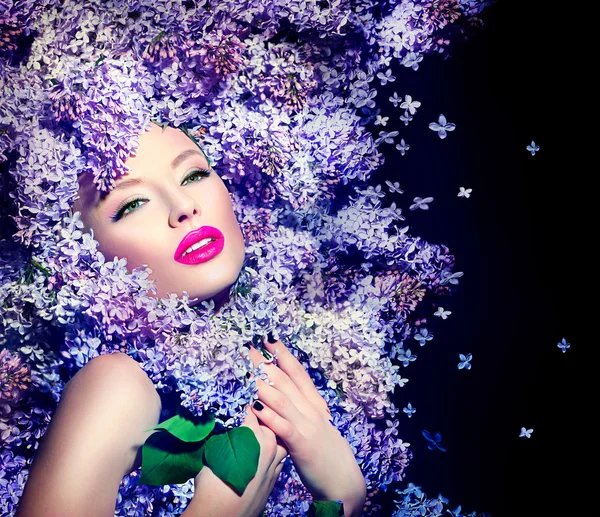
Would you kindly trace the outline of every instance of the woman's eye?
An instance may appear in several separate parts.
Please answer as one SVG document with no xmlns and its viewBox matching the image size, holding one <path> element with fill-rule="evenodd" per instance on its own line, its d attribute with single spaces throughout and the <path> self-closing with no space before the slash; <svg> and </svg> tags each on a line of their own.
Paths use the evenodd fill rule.
<svg viewBox="0 0 600 517">
<path fill-rule="evenodd" d="M 135 209 L 138 208 L 140 202 L 145 201 L 143 198 L 137 198 L 125 204 L 111 217 L 113 221 L 117 221 L 130 213 Z"/>
<path fill-rule="evenodd" d="M 211 176 L 210 175 L 210 171 L 209 171 L 205 169 L 195 169 L 183 180 L 182 185 L 185 185 L 188 180 L 191 180 L 191 182 L 196 182 L 205 177 Z"/>
</svg>

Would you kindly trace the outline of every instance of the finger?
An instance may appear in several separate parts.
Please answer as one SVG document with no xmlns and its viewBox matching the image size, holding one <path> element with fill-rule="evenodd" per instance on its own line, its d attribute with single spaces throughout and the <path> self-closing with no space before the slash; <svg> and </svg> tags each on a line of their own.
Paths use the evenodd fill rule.
<svg viewBox="0 0 600 517">
<path fill-rule="evenodd" d="M 268 377 L 268 381 L 273 384 L 274 388 L 284 394 L 305 417 L 310 418 L 315 418 L 319 406 L 315 407 L 315 405 L 302 393 L 298 387 L 285 372 L 273 364 L 268 364 L 263 368 Z M 263 357 L 262 353 L 254 348 L 252 348 L 249 355 L 254 364 L 259 364 Z"/>
<path fill-rule="evenodd" d="M 249 404 L 245 407 L 246 415 L 241 425 L 248 426 L 256 432 L 258 430 L 260 423 L 254 413 L 251 409 L 251 404 Z"/>
<path fill-rule="evenodd" d="M 293 424 L 288 420 L 275 411 L 265 402 L 261 400 L 254 403 L 252 409 L 260 421 L 270 428 L 284 443 L 290 454 L 295 454 L 295 452 L 301 450 L 304 442 L 304 438 Z M 257 408 L 262 407 L 262 409 Z"/>
<path fill-rule="evenodd" d="M 277 448 L 276 453 L 274 460 L 276 464 L 280 463 L 284 460 L 289 456 L 289 452 L 287 448 L 281 445 L 277 444 Z"/>
<path fill-rule="evenodd" d="M 279 340 L 271 344 L 267 338 L 264 342 L 267 349 L 270 353 L 274 355 L 277 349 L 277 364 L 280 369 L 287 374 L 287 375 L 305 397 L 318 408 L 324 408 L 328 411 L 328 405 L 315 386 L 310 376 L 302 365 L 283 343 Z"/>
<path fill-rule="evenodd" d="M 271 464 L 276 464 L 289 455 L 289 451 L 285 445 L 285 443 L 279 439 L 275 433 L 265 424 L 261 422 L 258 422 L 258 426 L 261 432 L 260 441 L 266 445 L 268 449 L 273 451 L 272 456 L 268 459 L 270 459 Z"/>
</svg>

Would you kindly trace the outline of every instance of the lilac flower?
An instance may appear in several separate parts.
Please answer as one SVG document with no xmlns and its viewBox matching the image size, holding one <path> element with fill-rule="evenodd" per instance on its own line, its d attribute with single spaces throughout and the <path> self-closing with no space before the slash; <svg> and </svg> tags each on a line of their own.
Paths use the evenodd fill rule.
<svg viewBox="0 0 600 517">
<path fill-rule="evenodd" d="M 430 334 L 426 328 L 420 328 L 418 332 L 415 334 L 414 339 L 415 339 L 419 342 L 420 346 L 424 346 L 427 342 L 433 339 L 433 334 Z"/>
<path fill-rule="evenodd" d="M 522 427 L 520 432 L 519 437 L 522 437 L 531 438 L 531 435 L 533 431 L 533 429 L 527 429 L 524 427 Z"/>
<path fill-rule="evenodd" d="M 398 105 L 402 102 L 402 98 L 398 96 L 397 92 L 394 92 L 392 96 L 390 98 L 389 96 L 389 100 L 393 105 L 394 107 L 398 107 Z"/>
<path fill-rule="evenodd" d="M 405 110 L 404 114 L 400 116 L 400 120 L 406 125 L 408 125 L 413 119 L 408 110 Z"/>
<path fill-rule="evenodd" d="M 415 115 L 417 108 L 421 107 L 421 102 L 414 100 L 412 100 L 412 96 L 408 95 L 405 95 L 405 100 L 400 104 L 400 108 L 402 108 L 408 111 L 411 115 Z"/>
<path fill-rule="evenodd" d="M 444 310 L 444 308 L 440 306 L 440 308 L 439 306 L 434 314 L 434 315 L 440 317 L 444 320 L 447 319 L 448 316 L 452 314 L 452 312 L 450 311 Z"/>
<path fill-rule="evenodd" d="M 376 144 L 383 142 L 390 144 L 394 144 L 394 137 L 398 136 L 399 132 L 397 131 L 388 132 L 384 131 L 380 131 L 379 136 L 376 141 Z"/>
<path fill-rule="evenodd" d="M 443 452 L 447 452 L 446 448 L 441 444 L 442 437 L 441 433 L 437 432 L 432 435 L 428 430 L 422 430 L 422 434 L 426 440 L 428 444 L 428 449 L 433 450 L 437 449 Z"/>
<path fill-rule="evenodd" d="M 396 193 L 401 194 L 405 192 L 400 188 L 400 186 L 399 182 L 395 182 L 393 183 L 388 180 L 385 181 L 389 189 L 390 193 Z"/>
<path fill-rule="evenodd" d="M 385 73 L 381 72 L 378 73 L 377 76 L 380 80 L 382 86 L 384 86 L 389 82 L 393 82 L 397 79 L 391 74 L 391 69 L 387 69 Z"/>
<path fill-rule="evenodd" d="M 570 349 L 570 344 L 568 343 L 564 337 L 562 339 L 557 345 L 562 351 L 564 353 L 566 353 L 566 351 L 569 347 Z"/>
<path fill-rule="evenodd" d="M 409 362 L 414 362 L 417 358 L 417 356 L 412 354 L 411 349 L 401 351 L 403 352 L 399 358 L 403 364 L 404 367 L 406 367 L 411 363 Z"/>
<path fill-rule="evenodd" d="M 405 155 L 406 151 L 410 149 L 410 147 L 409 145 L 405 143 L 404 139 L 401 139 L 401 140 L 400 144 L 396 144 L 396 149 L 400 151 L 403 156 Z"/>
<path fill-rule="evenodd" d="M 440 139 L 445 139 L 448 131 L 455 131 L 456 125 L 452 123 L 447 123 L 446 117 L 442 114 L 440 114 L 437 122 L 433 122 L 428 125 L 430 129 L 437 132 Z"/>
<path fill-rule="evenodd" d="M 460 187 L 459 193 L 457 195 L 458 197 L 462 197 L 469 198 L 472 191 L 472 188 L 466 189 L 464 187 Z"/>
<path fill-rule="evenodd" d="M 406 413 L 408 418 L 411 418 L 414 413 L 416 412 L 416 408 L 414 408 L 410 402 L 409 402 L 405 408 L 403 408 L 403 412 Z"/>
<path fill-rule="evenodd" d="M 531 144 L 529 144 L 526 148 L 531 154 L 532 156 L 536 154 L 540 149 L 540 147 L 534 143 L 536 142 L 532 140 Z"/>
<path fill-rule="evenodd" d="M 418 197 L 413 198 L 414 203 L 409 207 L 411 211 L 412 210 L 416 210 L 418 208 L 424 210 L 428 210 L 429 208 L 428 202 L 429 203 L 430 203 L 435 199 L 432 197 L 428 197 L 424 198 Z"/>
<path fill-rule="evenodd" d="M 0 403 L 5 403 L 17 407 L 19 402 L 23 397 L 25 390 L 27 390 L 31 383 L 30 372 L 30 368 L 28 364 L 23 364 L 20 355 L 10 353 L 8 349 L 4 349 L 0 351 L 0 364 L 3 366 L 0 370 Z"/>
<path fill-rule="evenodd" d="M 472 365 L 471 365 L 470 361 L 472 360 L 472 355 L 470 352 L 469 354 L 465 356 L 464 354 L 459 354 L 459 357 L 460 361 L 458 365 L 458 369 L 465 369 L 470 370 Z"/>
</svg>

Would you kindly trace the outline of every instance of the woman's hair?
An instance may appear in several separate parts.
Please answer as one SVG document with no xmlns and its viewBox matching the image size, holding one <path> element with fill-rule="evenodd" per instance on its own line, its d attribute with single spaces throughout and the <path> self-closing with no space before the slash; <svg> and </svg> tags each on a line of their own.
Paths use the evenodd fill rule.
<svg viewBox="0 0 600 517">
<path fill-rule="evenodd" d="M 79 368 L 98 355 L 122 350 L 138 361 L 160 393 L 177 393 L 182 405 L 197 415 L 210 410 L 223 426 L 238 426 L 257 389 L 244 376 L 253 364 L 241 353 L 256 337 L 272 332 L 292 348 L 329 404 L 335 425 L 354 448 L 368 487 L 367 515 L 377 515 L 379 493 L 403 478 L 411 452 L 397 435 L 397 409 L 389 397 L 401 380 L 398 370 L 412 361 L 410 347 L 427 329 L 415 326 L 423 299 L 447 294 L 461 273 L 453 272 L 454 259 L 447 248 L 408 234 L 397 191 L 367 184 L 383 161 L 379 148 L 394 136 L 383 132 L 373 137 L 378 109 L 374 81 L 389 81 L 391 62 L 415 69 L 425 53 L 447 53 L 449 38 L 481 23 L 477 15 L 489 2 L 474 0 L 423 2 L 257 0 L 181 1 L 0 1 L 0 111 L 0 357 L 0 422 L 4 428 L 0 466 L 2 509 L 9 512 L 17 505 L 6 494 L 21 493 L 32 458 L 66 383 Z M 152 122 L 179 128 L 196 141 L 226 183 L 246 242 L 246 263 L 230 291 L 230 301 L 215 314 L 211 300 L 191 307 L 186 296 L 158 298 L 147 267 L 128 270 L 124 258 L 107 261 L 73 209 L 80 174 L 89 174 L 98 190 L 107 193 L 127 170 L 125 161 L 138 147 L 138 137 Z M 160 506 L 159 515 L 179 515 L 188 503 L 175 484 L 166 488 L 138 485 L 136 472 L 123 478 L 117 503 L 117 515 L 140 515 Z M 264 513 L 268 516 L 305 514 L 307 495 L 292 464 L 287 464 Z"/>
</svg>

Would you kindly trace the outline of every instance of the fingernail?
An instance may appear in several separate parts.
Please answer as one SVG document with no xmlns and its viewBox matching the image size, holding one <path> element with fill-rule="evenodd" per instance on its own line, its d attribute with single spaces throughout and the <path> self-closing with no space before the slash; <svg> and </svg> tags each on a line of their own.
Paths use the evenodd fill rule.
<svg viewBox="0 0 600 517">
<path fill-rule="evenodd" d="M 277 341 L 273 336 L 272 332 L 268 332 L 267 336 L 270 343 L 275 343 Z"/>
<path fill-rule="evenodd" d="M 261 411 L 264 407 L 261 402 L 257 400 L 253 403 L 253 407 L 258 411 Z"/>
</svg>

